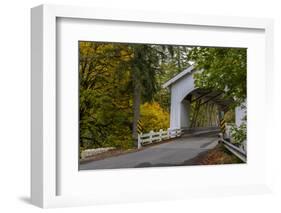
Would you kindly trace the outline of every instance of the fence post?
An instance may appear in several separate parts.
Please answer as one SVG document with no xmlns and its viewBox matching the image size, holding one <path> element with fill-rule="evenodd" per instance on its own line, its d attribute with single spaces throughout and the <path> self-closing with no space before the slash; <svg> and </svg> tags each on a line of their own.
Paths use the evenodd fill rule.
<svg viewBox="0 0 281 213">
<path fill-rule="evenodd" d="M 141 133 L 139 134 L 138 135 L 138 147 L 136 148 L 140 149 L 142 147 L 141 142 L 141 137 L 142 133 Z"/>
<path fill-rule="evenodd" d="M 150 143 L 154 142 L 153 141 L 152 139 L 153 133 L 155 131 L 151 130 L 150 133 L 149 137 L 150 139 Z"/>
<path fill-rule="evenodd" d="M 158 141 L 162 141 L 162 134 L 163 130 L 161 128 L 159 134 L 160 140 Z"/>
<path fill-rule="evenodd" d="M 170 139 L 170 128 L 167 128 L 167 138 Z"/>
<path fill-rule="evenodd" d="M 180 137 L 181 135 L 181 130 L 180 128 L 177 132 L 177 137 Z"/>
</svg>

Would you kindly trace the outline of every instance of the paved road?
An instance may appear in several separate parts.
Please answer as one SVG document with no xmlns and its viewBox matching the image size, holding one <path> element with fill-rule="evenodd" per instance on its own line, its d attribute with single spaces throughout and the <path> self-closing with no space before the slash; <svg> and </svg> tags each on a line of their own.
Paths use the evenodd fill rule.
<svg viewBox="0 0 281 213">
<path fill-rule="evenodd" d="M 148 147 L 140 151 L 126 154 L 105 159 L 90 162 L 80 165 L 80 170 L 99 169 L 128 168 L 152 167 L 159 166 L 174 166 L 187 165 L 189 164 L 189 160 L 195 157 L 199 154 L 210 149 L 211 149 L 217 145 L 218 139 L 217 134 L 210 134 L 208 135 L 204 135 L 192 137 L 187 137 L 183 136 L 173 141 L 153 146 Z"/>
</svg>

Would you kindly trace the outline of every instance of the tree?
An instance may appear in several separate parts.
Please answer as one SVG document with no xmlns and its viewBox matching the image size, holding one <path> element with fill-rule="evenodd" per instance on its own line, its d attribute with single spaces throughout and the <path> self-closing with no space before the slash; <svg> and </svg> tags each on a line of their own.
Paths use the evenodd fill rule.
<svg viewBox="0 0 281 213">
<path fill-rule="evenodd" d="M 195 47 L 190 50 L 188 55 L 189 59 L 195 62 L 196 68 L 200 70 L 205 70 L 202 72 L 194 75 L 195 79 L 195 83 L 197 87 L 221 91 L 224 93 L 225 98 L 231 98 L 235 100 L 235 105 L 239 105 L 245 101 L 246 97 L 247 58 L 247 50 L 244 48 L 219 48 L 199 47 Z"/>
<path fill-rule="evenodd" d="M 111 146 L 126 148 L 132 146 L 131 129 L 132 107 L 131 99 L 132 95 L 130 87 L 131 77 L 130 67 L 127 62 L 131 60 L 131 53 L 128 46 L 124 45 L 108 43 L 79 42 L 79 66 L 80 102 L 79 106 L 80 128 L 80 145 L 85 148 L 89 147 L 91 148 Z"/>
<path fill-rule="evenodd" d="M 234 104 L 228 109 L 233 110 L 235 106 L 240 106 L 245 103 L 247 92 L 247 86 L 246 82 L 247 78 L 247 50 L 244 48 L 214 48 L 200 47 L 196 47 L 191 49 L 189 53 L 189 58 L 194 61 L 197 69 L 202 70 L 202 72 L 194 75 L 195 79 L 195 85 L 200 88 L 204 88 L 223 92 L 225 98 L 232 99 L 234 100 Z M 245 122 L 238 127 L 233 127 L 232 132 L 234 140 L 240 143 L 244 140 L 246 140 L 247 129 L 246 128 L 246 121 L 247 117 L 245 115 Z M 231 111 L 227 113 L 231 116 Z"/>
<path fill-rule="evenodd" d="M 136 44 L 130 46 L 133 53 L 133 58 L 131 62 L 132 80 L 134 90 L 133 95 L 133 109 L 134 113 L 133 120 L 133 137 L 137 146 L 137 122 L 140 117 L 140 109 L 141 103 L 153 101 L 159 102 L 164 109 L 168 111 L 170 103 L 170 93 L 166 90 L 162 90 L 162 84 L 173 76 L 189 66 L 190 66 L 187 55 L 189 47 L 181 46 L 156 45 Z"/>
<path fill-rule="evenodd" d="M 167 111 L 171 110 L 170 109 L 170 93 L 167 89 L 163 89 L 162 86 L 163 84 L 182 71 L 190 66 L 190 65 L 188 57 L 188 52 L 190 48 L 185 46 L 181 46 L 163 45 L 161 50 L 160 48 L 161 53 L 162 52 L 161 56 L 160 67 L 159 71 L 156 76 L 156 92 L 153 97 L 153 101 L 158 102 L 161 106 L 161 107 Z"/>
<path fill-rule="evenodd" d="M 157 46 L 152 45 L 138 44 L 134 44 L 130 46 L 133 53 L 133 57 L 131 61 L 132 82 L 133 86 L 133 137 L 135 141 L 135 145 L 137 146 L 137 140 L 138 136 L 137 129 L 137 123 L 140 117 L 140 106 L 142 101 L 151 101 L 154 94 L 156 90 L 156 75 L 159 70 L 160 53 L 157 48 Z"/>
<path fill-rule="evenodd" d="M 156 102 L 150 102 L 152 103 L 145 102 L 147 103 L 142 104 L 140 108 L 141 119 L 143 126 L 143 132 L 148 132 L 152 130 L 157 131 L 158 131 L 161 129 L 167 129 L 169 126 L 169 113 L 162 108 L 161 108 L 160 104 Z"/>
</svg>

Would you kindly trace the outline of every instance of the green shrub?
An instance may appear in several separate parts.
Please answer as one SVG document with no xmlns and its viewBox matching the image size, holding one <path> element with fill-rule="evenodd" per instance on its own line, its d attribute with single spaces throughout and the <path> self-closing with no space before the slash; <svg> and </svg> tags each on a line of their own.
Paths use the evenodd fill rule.
<svg viewBox="0 0 281 213">
<path fill-rule="evenodd" d="M 231 134 L 234 140 L 234 143 L 236 143 L 240 144 L 247 139 L 247 131 L 246 124 L 245 122 L 243 123 L 238 127 L 234 126 L 231 129 Z"/>
</svg>

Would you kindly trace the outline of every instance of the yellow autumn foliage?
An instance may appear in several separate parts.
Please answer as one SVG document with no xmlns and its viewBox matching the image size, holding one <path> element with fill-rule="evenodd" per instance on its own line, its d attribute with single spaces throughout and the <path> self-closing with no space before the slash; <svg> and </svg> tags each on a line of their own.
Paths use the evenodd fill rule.
<svg viewBox="0 0 281 213">
<path fill-rule="evenodd" d="M 143 128 L 143 133 L 146 133 L 152 130 L 154 131 L 158 131 L 161 129 L 165 130 L 165 129 L 169 128 L 169 112 L 165 111 L 157 102 L 154 102 L 150 103 L 145 103 L 140 106 L 140 117 L 142 122 Z"/>
</svg>

